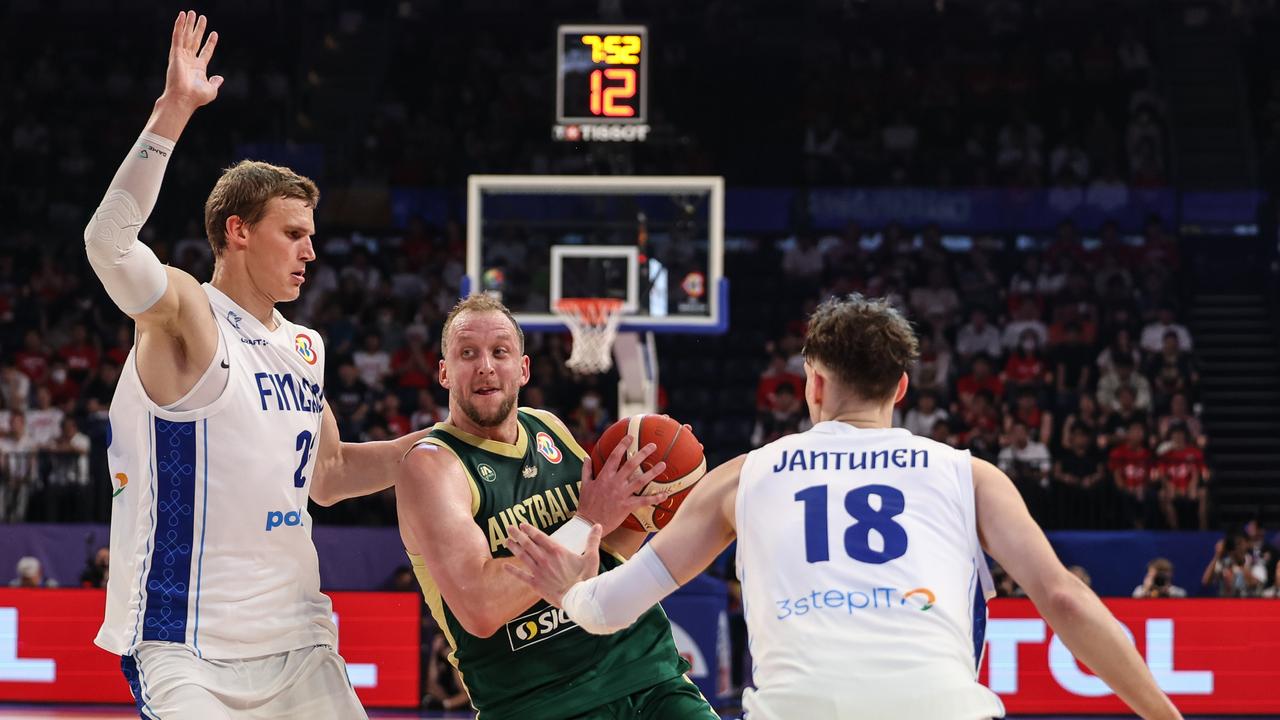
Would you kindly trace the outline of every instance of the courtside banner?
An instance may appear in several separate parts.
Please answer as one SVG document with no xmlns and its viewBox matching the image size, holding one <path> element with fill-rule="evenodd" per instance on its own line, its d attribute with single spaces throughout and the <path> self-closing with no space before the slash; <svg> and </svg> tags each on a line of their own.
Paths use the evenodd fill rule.
<svg viewBox="0 0 1280 720">
<path fill-rule="evenodd" d="M 1112 599 L 1104 601 L 1142 654 L 1160 686 L 1184 713 L 1244 714 L 1273 715 L 1280 713 L 1280 602 L 1273 600 L 1146 600 Z M 999 694 L 1009 713 L 1125 714 L 1127 709 L 1096 676 L 1076 661 L 1027 600 L 1001 599 L 992 602 L 986 636 L 987 646 L 979 679 Z"/>
<path fill-rule="evenodd" d="M 117 657 L 92 644 L 101 621 L 105 600 L 105 591 L 80 589 L 0 589 L 0 701 L 133 703 Z M 339 649 L 347 663 L 349 676 L 363 704 L 380 707 L 416 707 L 420 699 L 420 595 L 405 593 L 378 593 L 342 592 L 330 594 L 339 631 Z"/>
</svg>

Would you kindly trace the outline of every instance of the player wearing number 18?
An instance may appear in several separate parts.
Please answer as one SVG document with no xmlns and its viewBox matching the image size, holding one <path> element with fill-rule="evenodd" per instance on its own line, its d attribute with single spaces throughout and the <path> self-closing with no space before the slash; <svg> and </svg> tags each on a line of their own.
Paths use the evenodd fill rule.
<svg viewBox="0 0 1280 720">
<path fill-rule="evenodd" d="M 805 341 L 806 400 L 814 426 L 807 432 L 787 436 L 717 468 L 702 479 L 670 523 L 628 562 L 608 573 L 580 581 L 582 571 L 594 561 L 590 541 L 585 558 L 564 551 L 531 526 L 512 534 L 511 548 L 522 564 L 509 569 L 589 632 L 612 632 L 698 574 L 737 536 L 738 568 L 754 660 L 756 689 L 744 693 L 743 706 L 751 720 L 832 720 L 852 718 L 940 718 L 974 720 L 1004 716 L 999 697 L 977 682 L 989 579 L 982 550 L 993 556 L 1025 590 L 1065 645 L 1143 718 L 1180 718 L 1121 628 L 1095 595 L 1061 565 L 1009 479 L 996 468 L 961 451 L 891 427 L 892 408 L 907 393 L 907 370 L 918 356 L 915 337 L 907 321 L 887 303 L 855 297 L 825 301 L 811 317 Z"/>
</svg>

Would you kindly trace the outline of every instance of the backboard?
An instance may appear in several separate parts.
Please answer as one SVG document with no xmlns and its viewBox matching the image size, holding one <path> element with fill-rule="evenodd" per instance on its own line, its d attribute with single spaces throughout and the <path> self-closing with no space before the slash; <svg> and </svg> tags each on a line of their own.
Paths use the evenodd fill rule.
<svg viewBox="0 0 1280 720">
<path fill-rule="evenodd" d="M 727 330 L 728 292 L 723 273 L 723 179 L 713 177 L 491 176 L 470 176 L 468 183 L 467 264 L 462 294 L 487 291 L 509 306 L 526 331 L 559 331 L 565 326 L 552 309 L 558 299 L 577 297 L 610 297 L 625 301 L 621 332 L 723 333 Z"/>
</svg>

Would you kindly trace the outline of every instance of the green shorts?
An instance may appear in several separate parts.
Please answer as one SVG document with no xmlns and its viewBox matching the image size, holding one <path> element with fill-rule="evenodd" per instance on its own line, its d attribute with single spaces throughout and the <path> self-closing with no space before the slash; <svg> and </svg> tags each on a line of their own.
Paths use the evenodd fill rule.
<svg viewBox="0 0 1280 720">
<path fill-rule="evenodd" d="M 711 707 L 695 684 L 685 676 L 681 675 L 568 719 L 575 720 L 719 720 L 719 716 Z"/>
</svg>

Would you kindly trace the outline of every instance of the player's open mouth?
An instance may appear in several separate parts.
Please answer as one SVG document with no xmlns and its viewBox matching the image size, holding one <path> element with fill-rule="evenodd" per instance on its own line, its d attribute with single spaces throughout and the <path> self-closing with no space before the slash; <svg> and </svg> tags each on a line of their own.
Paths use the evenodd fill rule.
<svg viewBox="0 0 1280 720">
<path fill-rule="evenodd" d="M 491 395 L 499 392 L 499 388 L 480 388 L 474 391 L 477 394 L 485 396 Z"/>
<path fill-rule="evenodd" d="M 305 282 L 305 271 L 296 271 L 290 274 L 299 284 Z"/>
</svg>

